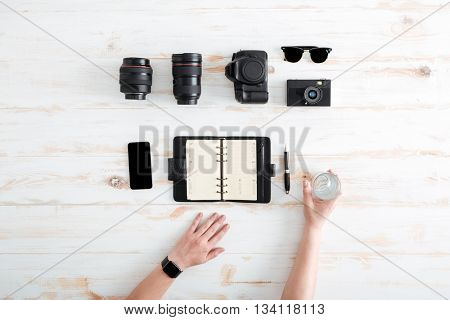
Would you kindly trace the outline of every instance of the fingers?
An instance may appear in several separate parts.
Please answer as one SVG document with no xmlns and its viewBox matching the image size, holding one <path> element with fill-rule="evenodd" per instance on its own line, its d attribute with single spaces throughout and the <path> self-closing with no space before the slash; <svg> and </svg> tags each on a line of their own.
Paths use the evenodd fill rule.
<svg viewBox="0 0 450 320">
<path fill-rule="evenodd" d="M 222 226 L 209 240 L 210 245 L 213 246 L 217 244 L 224 236 L 228 231 L 230 227 L 228 226 L 230 225 L 226 224 Z"/>
<path fill-rule="evenodd" d="M 313 203 L 311 187 L 310 181 L 306 179 L 304 179 L 303 182 L 303 199 L 304 205 L 309 207 L 311 208 L 313 207 Z"/>
<path fill-rule="evenodd" d="M 212 225 L 206 230 L 202 236 L 203 237 L 207 240 L 210 240 L 214 235 L 223 225 L 226 219 L 224 215 L 220 215 L 222 216 L 218 216 Z"/>
<path fill-rule="evenodd" d="M 200 236 L 204 234 L 215 221 L 218 217 L 218 215 L 217 213 L 213 213 L 200 227 L 199 226 L 197 231 L 196 231 Z"/>
<path fill-rule="evenodd" d="M 194 219 L 188 230 L 189 233 L 194 233 L 197 229 L 203 216 L 202 212 L 199 212 Z"/>
<path fill-rule="evenodd" d="M 211 250 L 208 254 L 206 258 L 207 261 L 214 259 L 216 257 L 220 254 L 224 252 L 225 251 L 224 248 L 215 248 Z"/>
<path fill-rule="evenodd" d="M 331 169 L 329 169 L 328 172 L 334 175 L 339 179 L 339 176 Z M 335 200 L 342 195 L 342 193 L 340 189 L 339 191 L 335 199 Z"/>
</svg>

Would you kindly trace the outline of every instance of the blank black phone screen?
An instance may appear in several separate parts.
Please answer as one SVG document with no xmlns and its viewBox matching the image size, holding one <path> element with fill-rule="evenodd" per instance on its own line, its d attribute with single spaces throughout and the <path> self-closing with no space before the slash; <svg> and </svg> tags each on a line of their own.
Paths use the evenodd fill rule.
<svg viewBox="0 0 450 320">
<path fill-rule="evenodd" d="M 151 156 L 150 149 L 150 144 L 147 142 L 134 142 L 128 144 L 128 158 L 129 164 L 130 186 L 131 189 L 148 189 L 152 188 Z"/>
</svg>

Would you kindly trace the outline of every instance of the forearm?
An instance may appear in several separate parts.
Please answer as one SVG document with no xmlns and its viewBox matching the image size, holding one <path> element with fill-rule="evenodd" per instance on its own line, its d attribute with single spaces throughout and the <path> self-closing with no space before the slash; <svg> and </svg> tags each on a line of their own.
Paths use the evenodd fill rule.
<svg viewBox="0 0 450 320">
<path fill-rule="evenodd" d="M 154 300 L 161 299 L 167 290 L 175 280 L 171 278 L 162 270 L 162 266 L 159 264 L 155 268 L 131 293 L 126 299 L 133 300 Z"/>
<path fill-rule="evenodd" d="M 225 223 L 225 216 L 214 213 L 202 224 L 199 224 L 203 216 L 202 213 L 198 213 L 192 223 L 183 235 L 179 239 L 166 258 L 170 261 L 164 261 L 165 265 L 164 269 L 172 276 L 176 276 L 179 272 L 196 265 L 204 263 L 213 259 L 225 251 L 224 249 L 216 246 L 229 229 L 229 225 Z M 162 265 L 158 264 L 154 270 L 132 291 L 128 298 L 133 300 L 142 299 L 161 299 L 165 293 L 174 281 L 174 279 L 168 276 L 163 270 Z M 165 269 L 171 262 L 175 265 Z"/>
<path fill-rule="evenodd" d="M 321 228 L 313 228 L 305 225 L 305 229 L 301 239 L 295 261 L 286 284 L 281 299 L 288 299 L 296 300 L 301 299 L 313 299 L 316 282 L 318 266 L 318 260 L 321 236 Z"/>
</svg>

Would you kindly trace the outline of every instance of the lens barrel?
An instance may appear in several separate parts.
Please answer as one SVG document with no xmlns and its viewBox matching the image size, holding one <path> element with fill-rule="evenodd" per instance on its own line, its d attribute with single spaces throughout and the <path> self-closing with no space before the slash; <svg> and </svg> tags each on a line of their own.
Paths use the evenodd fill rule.
<svg viewBox="0 0 450 320">
<path fill-rule="evenodd" d="M 173 54 L 172 57 L 173 90 L 174 95 L 177 101 L 178 105 L 196 105 L 201 93 L 202 58 L 201 54 L 195 53 L 185 53 L 181 54 Z"/>
<path fill-rule="evenodd" d="M 321 89 L 316 87 L 311 86 L 306 88 L 304 93 L 304 97 L 307 102 L 311 104 L 315 104 L 319 102 L 320 101 L 322 97 L 322 93 Z"/>
<path fill-rule="evenodd" d="M 123 59 L 123 63 L 120 69 L 120 91 L 125 94 L 125 99 L 138 100 L 145 100 L 147 94 L 151 92 L 152 79 L 152 75 L 153 71 L 150 65 L 150 60 L 145 58 L 128 57 Z"/>
</svg>

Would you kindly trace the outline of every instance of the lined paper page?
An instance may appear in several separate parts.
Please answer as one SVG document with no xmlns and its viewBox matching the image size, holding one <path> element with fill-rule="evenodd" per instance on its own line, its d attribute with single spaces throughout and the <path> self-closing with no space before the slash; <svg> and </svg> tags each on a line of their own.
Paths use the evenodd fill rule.
<svg viewBox="0 0 450 320">
<path fill-rule="evenodd" d="M 220 162 L 217 162 L 218 157 L 216 154 L 221 150 L 215 147 L 220 147 L 220 140 L 186 140 L 186 154 L 187 186 L 187 200 L 221 200 L 221 194 L 216 192 L 221 190 L 217 185 L 221 182 L 215 178 L 220 178 Z"/>
<path fill-rule="evenodd" d="M 223 195 L 225 200 L 257 200 L 257 159 L 256 140 L 253 139 L 249 140 L 224 140 L 223 142 L 227 149 L 223 150 L 228 154 L 224 158 L 228 160 L 223 165 L 223 175 L 226 179 L 224 182 L 228 185 L 223 189 L 229 192 Z"/>
</svg>

